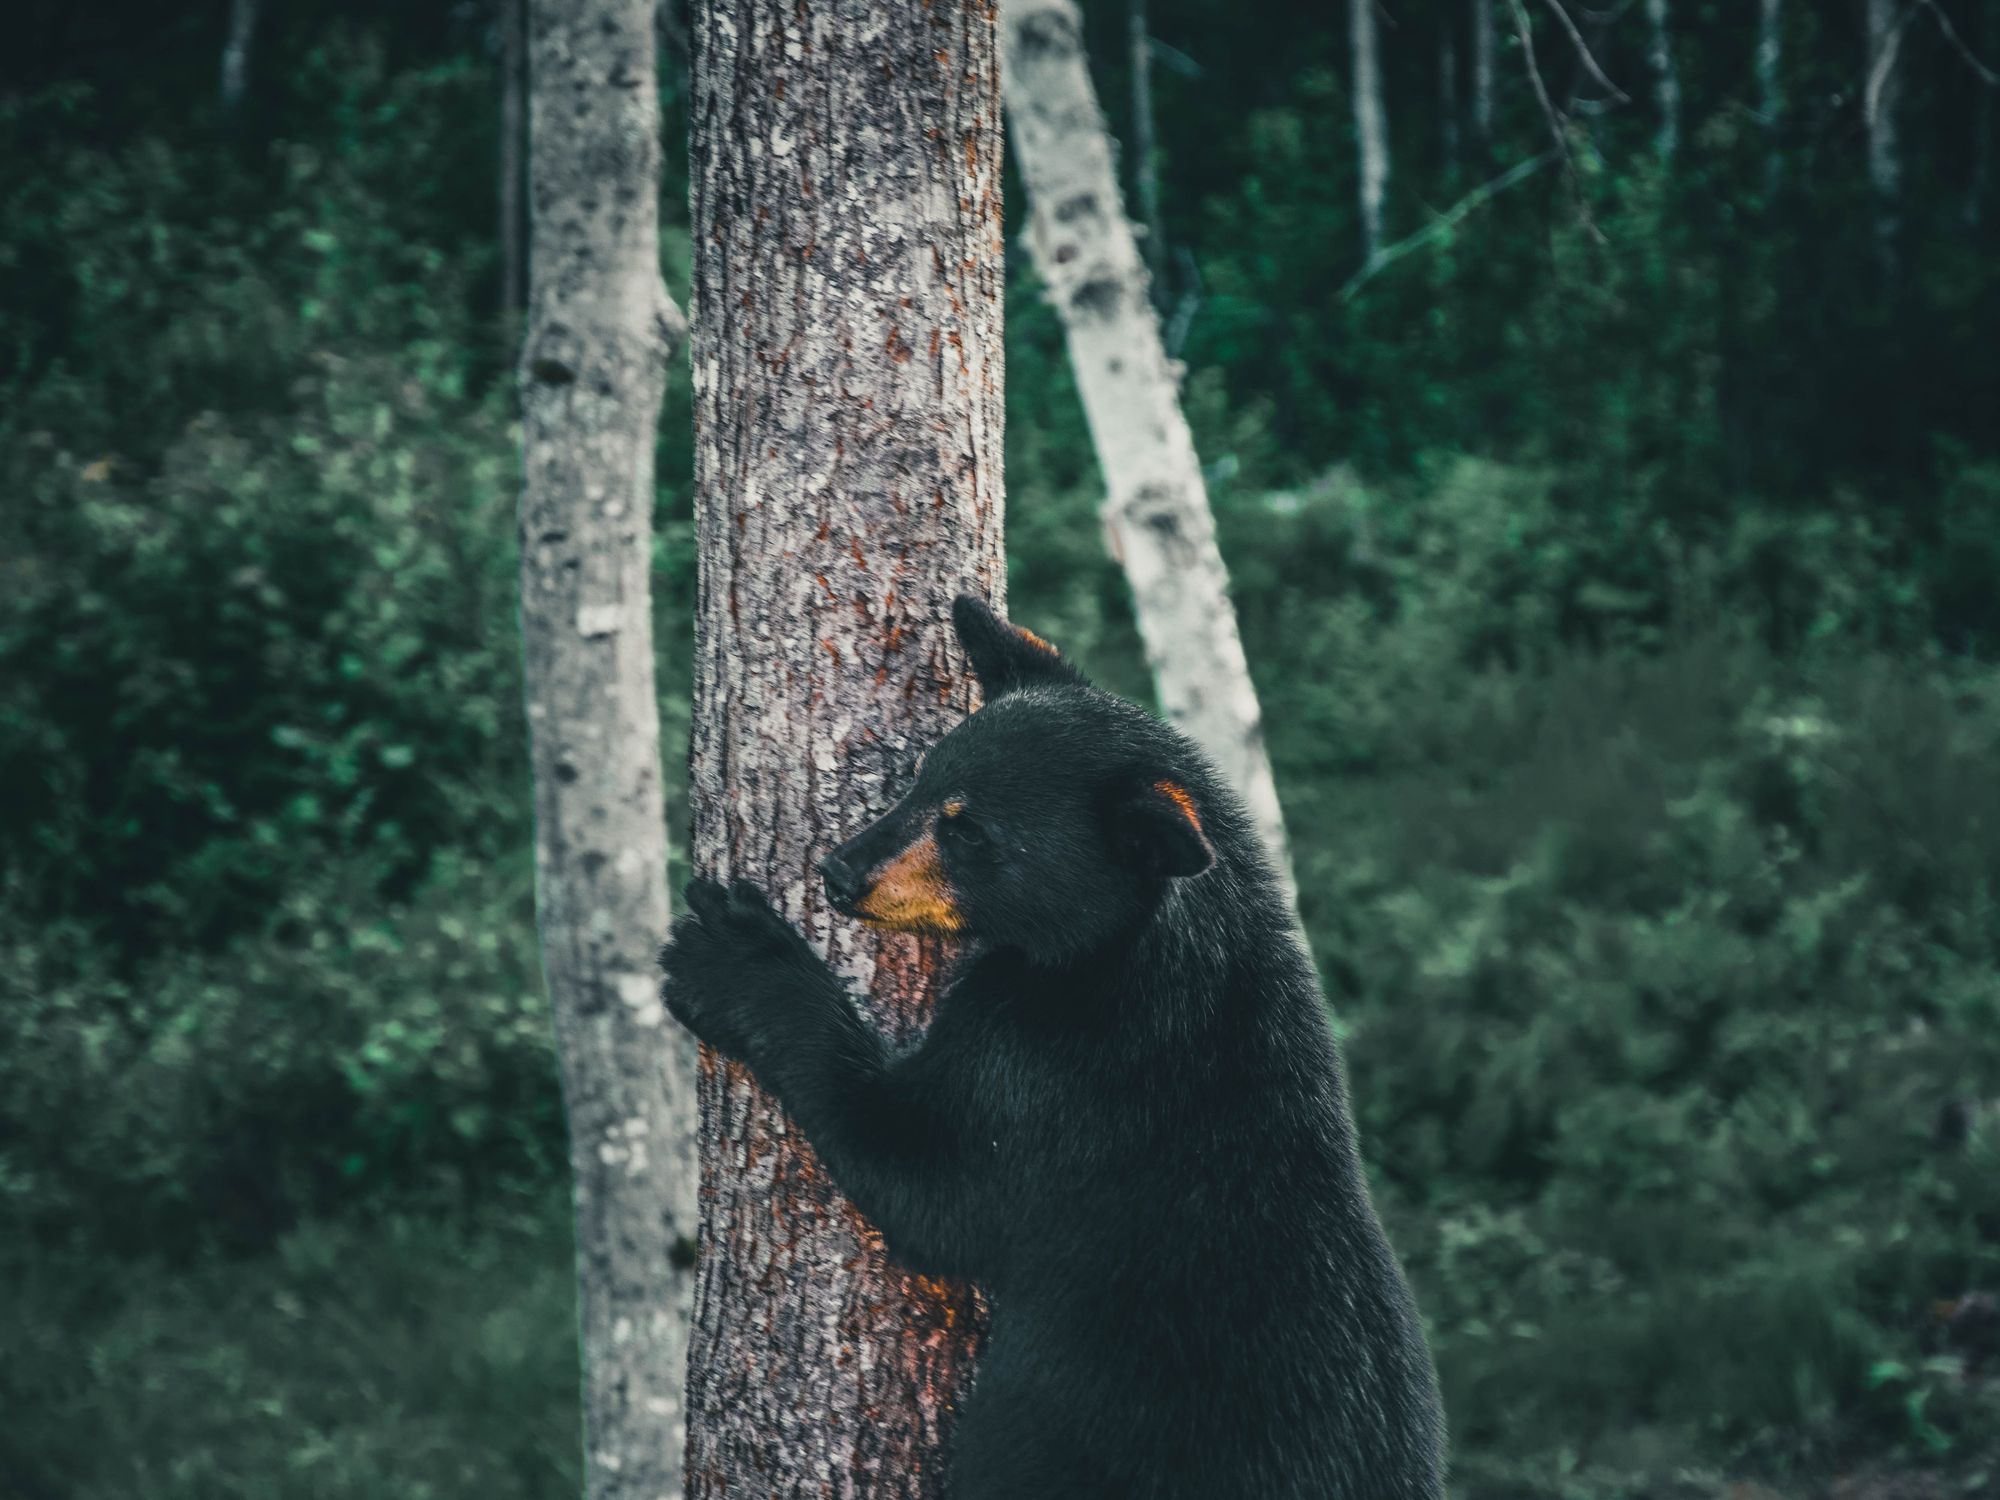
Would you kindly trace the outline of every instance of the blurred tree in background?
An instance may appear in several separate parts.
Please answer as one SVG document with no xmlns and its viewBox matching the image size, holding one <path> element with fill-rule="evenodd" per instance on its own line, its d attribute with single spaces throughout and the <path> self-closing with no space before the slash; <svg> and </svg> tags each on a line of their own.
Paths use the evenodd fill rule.
<svg viewBox="0 0 2000 1500">
<path fill-rule="evenodd" d="M 1991 169 L 2000 8 L 1992 2 L 1568 6 L 1400 0 L 1374 15 L 1383 120 L 1380 255 L 1368 259 L 1345 13 L 1152 0 L 1142 21 L 1152 148 L 1123 165 L 1159 226 L 1147 244 L 1268 730 L 1310 934 L 1342 1018 L 1370 1162 L 1438 1343 L 1467 1495 L 1706 1495 L 1737 1476 L 1808 1494 L 1821 1475 L 1932 1465 L 1937 1494 L 1990 1492 L 2000 1471 L 1990 1297 L 2000 1280 L 2000 238 Z M 511 519 L 518 468 L 500 192 L 507 41 L 498 4 L 258 6 L 236 101 L 223 106 L 232 9 L 22 4 L 0 79 L 0 1089 L 0 1491 L 24 1495 L 543 1495 L 577 1483 L 560 1105 L 535 955 Z M 1147 691 L 1122 580 L 1096 534 L 1098 481 L 1057 318 L 1009 250 L 1012 606 L 1120 689 Z M 686 738 L 692 567 L 688 382 L 676 372 L 662 413 L 656 563 L 663 724 L 672 764 Z M 686 294 L 684 76 L 664 13 L 666 283 Z M 1132 18 L 1108 2 L 1087 15 L 1101 98 L 1132 99 Z"/>
</svg>

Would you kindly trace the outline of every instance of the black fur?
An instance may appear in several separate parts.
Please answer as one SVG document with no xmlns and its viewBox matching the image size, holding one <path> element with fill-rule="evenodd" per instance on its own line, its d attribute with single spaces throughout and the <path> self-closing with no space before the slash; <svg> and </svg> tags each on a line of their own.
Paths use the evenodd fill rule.
<svg viewBox="0 0 2000 1500">
<path fill-rule="evenodd" d="M 990 702 L 931 749 L 906 800 L 827 861 L 829 889 L 849 909 L 870 873 L 926 832 L 935 837 L 969 949 L 921 1044 L 898 1056 L 861 1017 L 838 979 L 753 887 L 695 883 L 663 957 L 667 1006 L 699 1036 L 748 1064 L 806 1132 L 837 1181 L 912 1268 L 977 1281 L 992 1304 L 992 1334 L 956 1432 L 951 1491 L 956 1500 L 1431 1500 L 1442 1493 L 1443 1427 L 1432 1368 L 1409 1292 L 1365 1191 L 1334 1035 L 1293 919 L 1238 805 L 1187 741 L 1135 706 L 1095 689 L 1039 642 L 962 599 L 955 620 Z"/>
</svg>

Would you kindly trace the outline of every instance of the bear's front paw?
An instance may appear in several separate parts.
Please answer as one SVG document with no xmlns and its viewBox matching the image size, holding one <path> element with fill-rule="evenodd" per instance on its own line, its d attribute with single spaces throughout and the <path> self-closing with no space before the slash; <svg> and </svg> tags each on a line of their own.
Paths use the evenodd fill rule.
<svg viewBox="0 0 2000 1500">
<path fill-rule="evenodd" d="M 772 909 L 762 892 L 745 880 L 725 887 L 711 879 L 689 883 L 684 892 L 685 913 L 675 921 L 660 960 L 665 976 L 662 993 L 667 1009 L 701 1040 L 734 1057 L 750 1060 L 779 1018 L 792 990 L 806 983 L 824 965 L 801 936 Z"/>
</svg>

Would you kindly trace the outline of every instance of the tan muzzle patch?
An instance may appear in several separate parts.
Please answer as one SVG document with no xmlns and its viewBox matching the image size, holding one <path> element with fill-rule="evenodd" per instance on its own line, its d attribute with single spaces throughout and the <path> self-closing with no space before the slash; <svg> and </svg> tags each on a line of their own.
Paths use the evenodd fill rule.
<svg viewBox="0 0 2000 1500">
<path fill-rule="evenodd" d="M 927 833 L 882 867 L 866 895 L 855 905 L 855 912 L 872 926 L 895 931 L 948 934 L 960 931 L 964 925 L 933 837 Z"/>
</svg>

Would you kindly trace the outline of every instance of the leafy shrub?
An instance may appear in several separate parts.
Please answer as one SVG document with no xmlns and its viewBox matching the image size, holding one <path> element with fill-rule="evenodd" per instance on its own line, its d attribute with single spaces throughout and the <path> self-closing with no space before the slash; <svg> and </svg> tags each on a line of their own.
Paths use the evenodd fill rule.
<svg viewBox="0 0 2000 1500">
<path fill-rule="evenodd" d="M 313 1213 L 418 1197 L 454 1204 L 489 1193 L 498 1184 L 556 1174 L 564 1161 L 560 1100 L 534 934 L 530 884 L 522 857 L 495 864 L 448 855 L 423 893 L 403 909 L 382 907 L 369 866 L 291 872 L 274 894 L 265 927 L 214 954 L 179 952 L 126 973 L 83 931 L 8 919 L 0 930 L 0 1219 L 51 1243 L 156 1251 L 258 1246 Z"/>
</svg>

